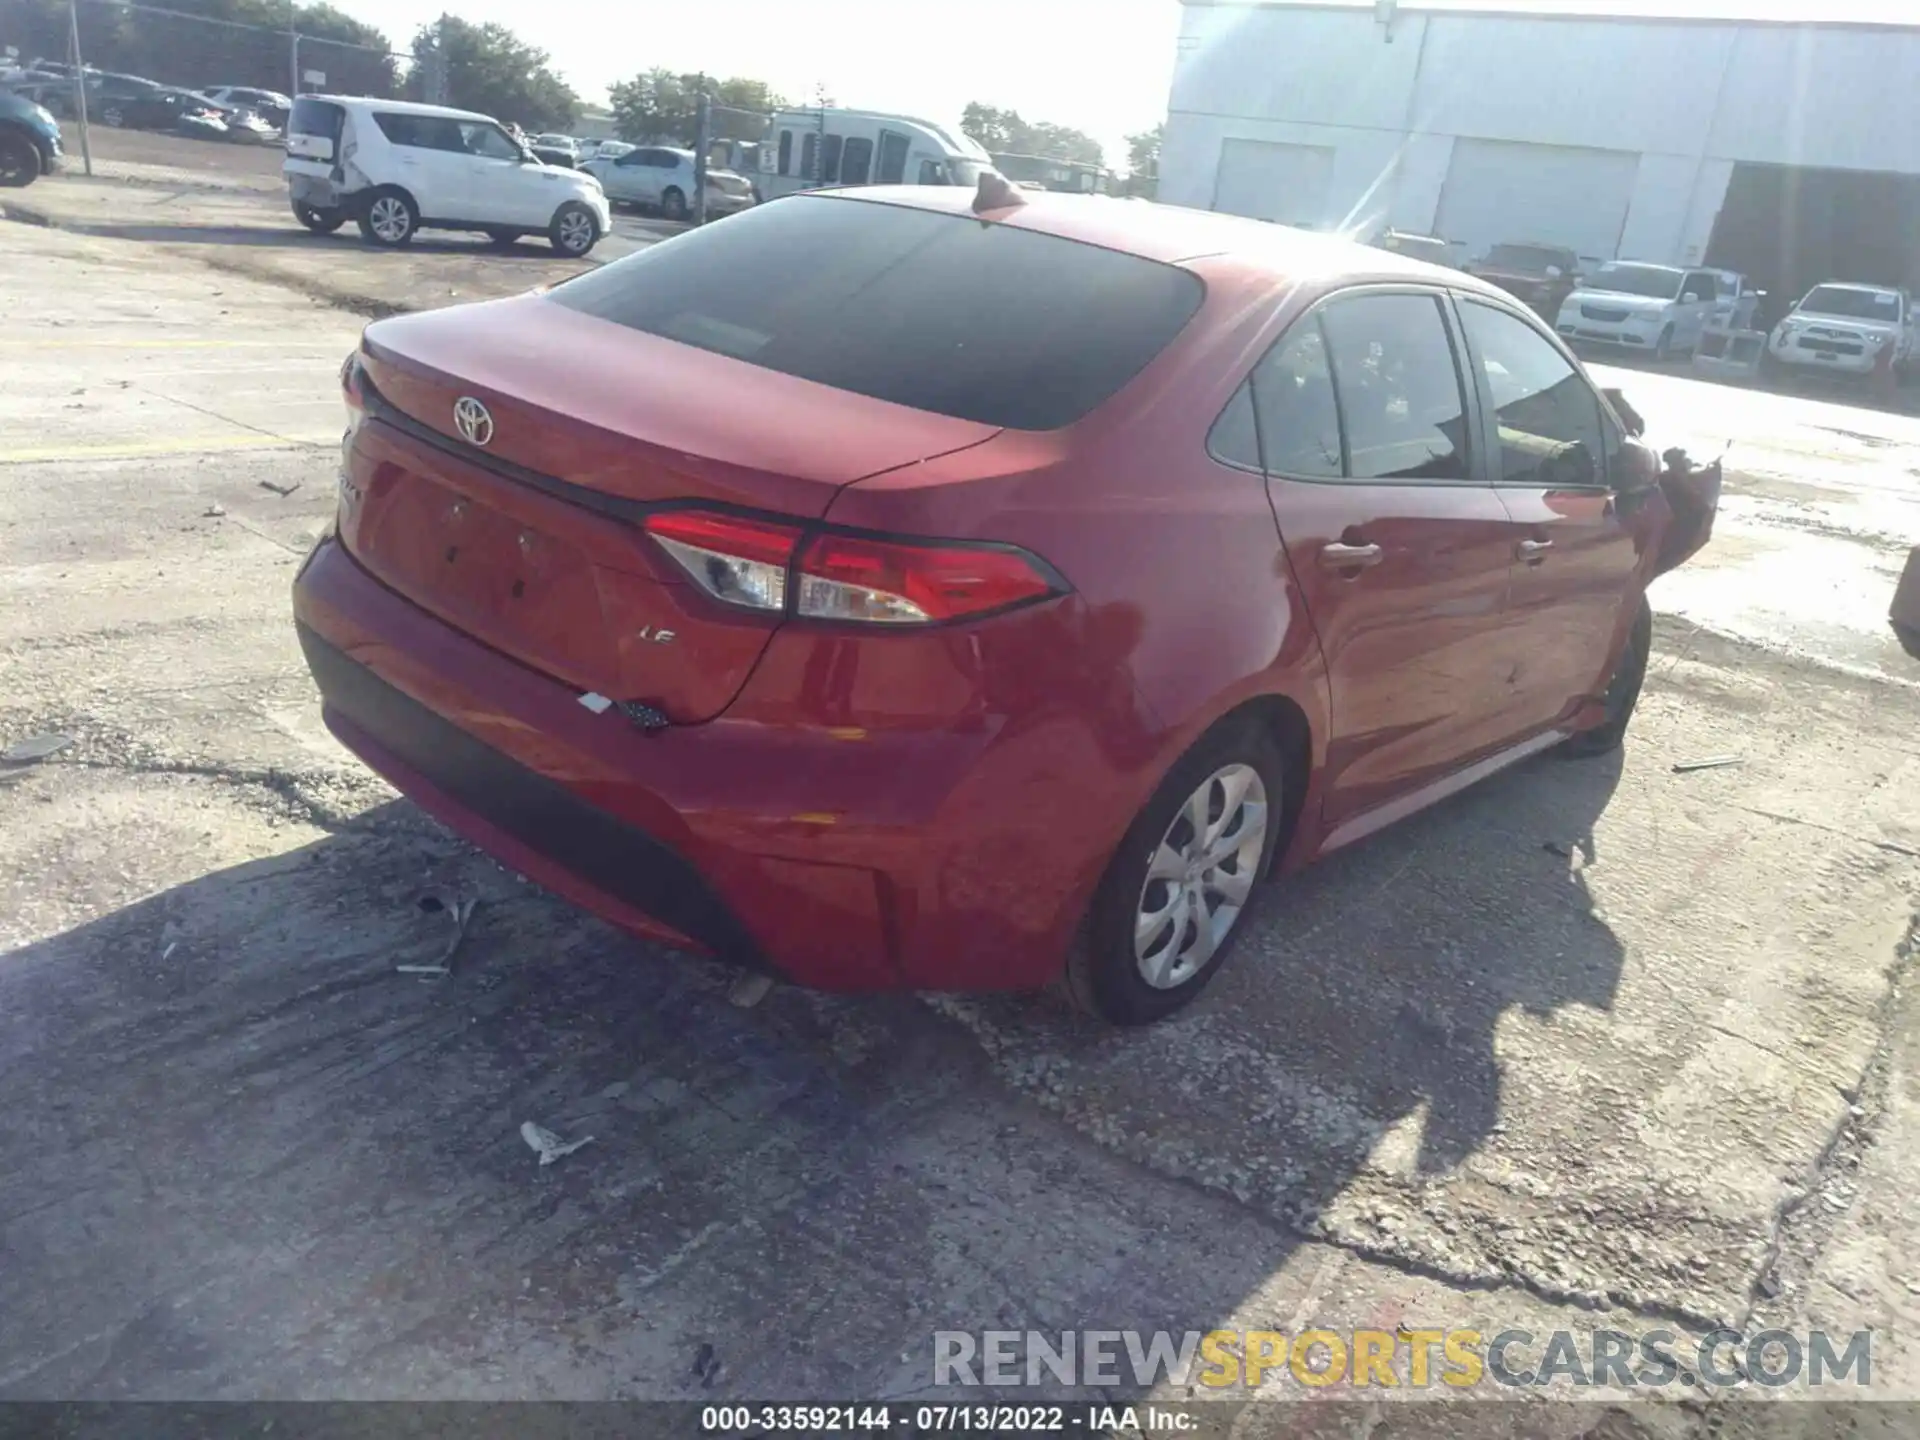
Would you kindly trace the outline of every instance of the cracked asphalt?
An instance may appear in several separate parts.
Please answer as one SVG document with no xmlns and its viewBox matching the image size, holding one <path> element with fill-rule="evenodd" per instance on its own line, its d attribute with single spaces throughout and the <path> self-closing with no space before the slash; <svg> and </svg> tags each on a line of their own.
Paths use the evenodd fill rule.
<svg viewBox="0 0 1920 1440">
<path fill-rule="evenodd" d="M 1911 505 L 1911 491 L 1858 502 L 1920 451 L 1898 418 L 1847 412 L 1875 457 L 1807 451 L 1811 411 L 1782 409 L 1733 491 L 1744 513 L 1674 602 L 1662 580 L 1653 673 L 1623 757 L 1528 764 L 1264 894 L 1237 959 L 1192 1014 L 1141 1033 L 1089 1029 L 1041 1000 L 773 995 L 752 1011 L 729 1006 L 722 969 L 630 940 L 499 869 L 401 802 L 324 734 L 286 613 L 293 568 L 332 507 L 338 365 L 362 322 L 297 293 L 120 240 L 0 225 L 0 745 L 55 731 L 74 743 L 43 763 L 0 770 L 0 1398 L 908 1398 L 933 1395 L 933 1333 L 947 1329 L 1478 1328 L 1875 1328 L 1874 1398 L 1918 1398 L 1920 1049 L 1911 992 L 1920 873 L 1920 667 L 1866 628 L 1750 573 L 1742 526 L 1789 552 L 1804 508 L 1859 551 L 1848 603 L 1865 615 L 1895 543 L 1861 509 Z M 1528 1435 L 1679 1433 L 1707 1419 L 1692 1392 L 1613 1431 L 1579 1406 L 1499 1406 L 1497 1424 Z M 1706 429 L 1743 400 L 1626 375 L 1650 421 Z M 443 951 L 450 927 L 416 902 L 432 887 L 480 902 L 447 979 L 396 974 Z M 518 1133 L 528 1119 L 588 1146 L 543 1169 Z M 1267 1435 L 1293 1423 L 1255 1405 L 1234 1434 Z M 1841 500 L 1768 495 L 1779 484 L 1825 485 Z M 1738 765 L 1676 774 L 1675 763 L 1724 753 Z"/>
</svg>

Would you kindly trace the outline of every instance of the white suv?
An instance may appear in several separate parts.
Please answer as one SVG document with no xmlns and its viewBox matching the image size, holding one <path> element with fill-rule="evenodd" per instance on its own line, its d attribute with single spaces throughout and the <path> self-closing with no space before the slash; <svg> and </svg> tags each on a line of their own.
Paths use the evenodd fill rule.
<svg viewBox="0 0 1920 1440">
<path fill-rule="evenodd" d="M 300 96 L 287 124 L 285 173 L 295 216 L 315 233 L 330 233 L 352 218 L 368 242 L 389 247 L 404 245 L 423 227 L 479 231 L 504 244 L 530 233 L 545 233 L 556 250 L 570 257 L 584 257 L 611 227 L 611 213 L 599 180 L 577 170 L 542 164 L 494 119 L 474 113 L 406 102 L 326 96 Z"/>
<path fill-rule="evenodd" d="M 1766 355 L 1768 368 L 1797 367 L 1861 375 L 1872 373 L 1883 358 L 1899 374 L 1912 366 L 1916 344 L 1916 322 L 1909 292 L 1896 288 L 1831 281 L 1815 286 L 1773 330 Z"/>
</svg>

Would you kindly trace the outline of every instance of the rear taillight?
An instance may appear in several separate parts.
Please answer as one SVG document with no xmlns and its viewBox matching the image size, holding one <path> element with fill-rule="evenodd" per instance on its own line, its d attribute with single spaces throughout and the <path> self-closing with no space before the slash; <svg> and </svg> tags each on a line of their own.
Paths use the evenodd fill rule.
<svg viewBox="0 0 1920 1440">
<path fill-rule="evenodd" d="M 753 609 L 776 611 L 785 609 L 788 571 L 802 532 L 799 528 L 707 512 L 675 511 L 650 516 L 645 527 L 667 553 L 700 586 L 716 599 Z"/>
<path fill-rule="evenodd" d="M 1065 586 L 1043 562 L 1012 546 L 903 541 L 841 531 L 807 536 L 802 527 L 697 510 L 658 513 L 647 520 L 645 528 L 687 575 L 713 598 L 751 609 L 831 621 L 897 625 L 934 624 L 983 616 L 1063 593 Z"/>
<path fill-rule="evenodd" d="M 830 533 L 812 540 L 799 559 L 797 613 L 823 619 L 888 623 L 942 622 L 994 612 L 1056 594 L 1057 585 L 1023 552 L 1009 548 L 893 542 Z"/>
</svg>

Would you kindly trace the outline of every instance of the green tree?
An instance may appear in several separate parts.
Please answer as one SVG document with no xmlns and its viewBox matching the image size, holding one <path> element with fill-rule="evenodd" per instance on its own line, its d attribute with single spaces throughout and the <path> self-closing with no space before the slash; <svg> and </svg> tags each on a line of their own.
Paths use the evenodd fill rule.
<svg viewBox="0 0 1920 1440">
<path fill-rule="evenodd" d="M 991 153 L 1031 155 L 1101 165 L 1105 163 L 1102 146 L 1092 136 L 1073 128 L 1048 122 L 1028 123 L 1017 111 L 970 102 L 962 112 L 961 129 Z"/>
<path fill-rule="evenodd" d="M 228 83 L 285 92 L 293 82 L 289 24 L 300 34 L 300 69 L 324 71 L 329 91 L 383 96 L 394 92 L 397 72 L 387 36 L 325 4 L 287 3 L 283 0 L 170 0 L 158 9 L 136 10 L 108 4 L 81 4 L 78 17 L 82 55 L 91 67 L 128 72 L 189 89 Z M 18 48 L 23 58 L 68 59 L 68 10 L 60 0 L 0 0 L 0 41 Z"/>
<path fill-rule="evenodd" d="M 963 133 L 974 139 L 990 152 L 1027 153 L 1021 147 L 1027 127 L 1017 112 L 986 105 L 976 101 L 968 104 L 962 112 L 961 127 Z"/>
<path fill-rule="evenodd" d="M 1129 174 L 1125 185 L 1126 193 L 1151 197 L 1157 192 L 1159 161 L 1164 129 L 1164 122 L 1149 130 L 1127 136 Z"/>
<path fill-rule="evenodd" d="M 553 72 L 548 53 L 522 40 L 509 29 L 497 23 L 477 24 L 444 14 L 438 21 L 422 27 L 413 39 L 408 89 L 413 98 L 425 99 L 434 94 L 445 103 L 517 123 L 529 131 L 566 129 L 579 114 L 580 97 Z"/>
<path fill-rule="evenodd" d="M 609 96 L 616 130 L 623 139 L 636 143 L 671 140 L 690 147 L 696 141 L 698 96 L 704 89 L 713 101 L 712 128 L 715 138 L 758 139 L 765 130 L 765 114 L 786 104 L 765 82 L 738 76 L 719 81 L 701 74 L 679 74 L 657 67 L 611 86 Z"/>
</svg>

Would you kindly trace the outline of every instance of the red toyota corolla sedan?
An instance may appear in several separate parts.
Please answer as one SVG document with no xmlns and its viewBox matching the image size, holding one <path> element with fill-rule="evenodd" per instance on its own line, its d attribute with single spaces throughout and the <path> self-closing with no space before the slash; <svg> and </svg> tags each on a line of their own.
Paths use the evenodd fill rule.
<svg viewBox="0 0 1920 1440">
<path fill-rule="evenodd" d="M 1374 249 L 1230 217 L 1095 197 L 874 187 L 783 198 L 534 295 L 376 322 L 343 372 L 349 411 L 337 525 L 304 564 L 294 590 L 298 632 L 335 735 L 422 807 L 508 864 L 625 927 L 825 990 L 1063 988 L 1112 1022 L 1148 1022 L 1192 1000 L 1222 964 L 1251 889 L 1550 745 L 1591 753 L 1620 743 L 1648 660 L 1647 581 L 1705 543 L 1719 484 L 1667 471 L 1538 318 L 1488 284 Z"/>
</svg>

